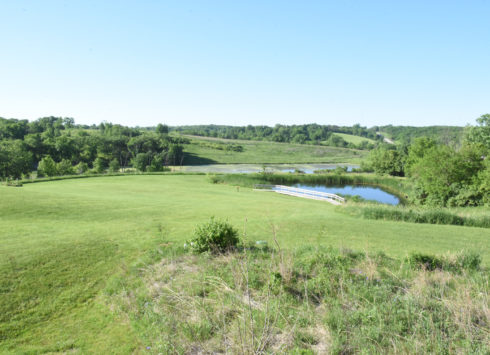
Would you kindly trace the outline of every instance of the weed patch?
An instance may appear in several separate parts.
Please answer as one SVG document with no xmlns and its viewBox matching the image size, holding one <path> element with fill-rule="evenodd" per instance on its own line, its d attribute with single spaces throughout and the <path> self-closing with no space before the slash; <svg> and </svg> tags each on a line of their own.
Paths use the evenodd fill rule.
<svg viewBox="0 0 490 355">
<path fill-rule="evenodd" d="M 248 354 L 271 353 L 395 353 L 484 353 L 488 342 L 488 275 L 485 270 L 471 266 L 473 262 L 468 256 L 448 255 L 442 257 L 413 255 L 410 262 L 391 259 L 382 254 L 371 255 L 347 250 L 306 248 L 293 251 L 277 250 L 245 249 L 241 251 L 214 256 L 207 254 L 194 255 L 180 252 L 140 271 L 143 283 L 130 293 L 124 291 L 107 299 L 126 311 L 152 353 L 239 353 Z M 426 267 L 413 267 L 414 263 L 429 263 L 436 266 L 431 271 Z M 453 269 L 446 271 L 443 266 L 453 264 Z M 459 269 L 454 269 L 456 260 L 460 260 Z"/>
</svg>

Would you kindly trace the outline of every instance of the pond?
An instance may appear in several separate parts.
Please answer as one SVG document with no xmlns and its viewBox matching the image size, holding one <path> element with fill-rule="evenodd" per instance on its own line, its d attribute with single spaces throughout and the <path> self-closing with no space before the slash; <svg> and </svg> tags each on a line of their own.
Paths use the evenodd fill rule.
<svg viewBox="0 0 490 355">
<path fill-rule="evenodd" d="M 209 165 L 198 165 L 177 167 L 173 168 L 177 171 L 194 172 L 217 173 L 258 173 L 263 171 L 264 166 L 267 172 L 295 172 L 295 170 L 300 170 L 306 174 L 313 174 L 315 170 L 332 170 L 338 167 L 347 167 L 347 171 L 351 171 L 355 168 L 359 168 L 359 165 L 343 164 L 268 164 L 264 165 L 260 164 L 211 164 Z"/>
<path fill-rule="evenodd" d="M 339 195 L 346 195 L 353 196 L 358 195 L 364 199 L 369 200 L 376 201 L 384 204 L 397 205 L 400 203 L 400 199 L 394 195 L 384 191 L 378 187 L 355 185 L 334 186 L 314 185 L 296 184 L 292 186 L 294 187 L 323 192 L 331 193 Z"/>
</svg>

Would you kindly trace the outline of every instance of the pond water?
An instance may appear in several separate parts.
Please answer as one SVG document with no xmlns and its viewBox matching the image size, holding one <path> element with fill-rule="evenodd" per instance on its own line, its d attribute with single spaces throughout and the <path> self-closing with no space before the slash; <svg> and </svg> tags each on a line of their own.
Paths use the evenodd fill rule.
<svg viewBox="0 0 490 355">
<path fill-rule="evenodd" d="M 194 172 L 217 173 L 258 173 L 263 171 L 265 165 L 259 164 L 211 164 L 209 165 L 200 165 L 190 166 L 174 167 L 176 171 Z M 355 168 L 359 168 L 359 165 L 341 164 L 273 164 L 267 165 L 266 163 L 265 168 L 267 172 L 293 172 L 297 169 L 307 174 L 313 174 L 315 170 L 332 170 L 338 167 L 347 167 L 347 171 L 351 171 Z"/>
<path fill-rule="evenodd" d="M 386 204 L 394 205 L 398 205 L 400 202 L 399 198 L 377 187 L 354 185 L 334 186 L 314 185 L 296 184 L 292 186 L 294 187 L 330 193 L 341 195 L 348 195 L 353 196 L 357 195 L 367 200 L 371 200 Z"/>
</svg>

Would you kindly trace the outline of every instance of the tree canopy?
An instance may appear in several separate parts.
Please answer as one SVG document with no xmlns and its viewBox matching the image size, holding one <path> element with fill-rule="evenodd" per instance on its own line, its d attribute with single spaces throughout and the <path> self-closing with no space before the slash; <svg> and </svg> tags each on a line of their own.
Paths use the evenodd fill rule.
<svg viewBox="0 0 490 355">
<path fill-rule="evenodd" d="M 162 171 L 165 165 L 182 163 L 184 153 L 181 144 L 181 139 L 172 137 L 165 133 L 169 128 L 165 125 L 159 125 L 159 132 L 147 131 L 104 122 L 97 126 L 89 127 L 76 125 L 73 119 L 49 116 L 33 121 L 0 118 L 0 178 L 19 178 L 24 174 L 28 174 L 34 170 L 38 170 L 38 175 L 48 176 L 84 173 L 91 169 L 95 172 L 102 172 L 109 168 L 113 171 L 129 167 L 138 154 L 146 154 L 148 158 L 148 164 L 141 168 L 143 172 L 149 164 L 153 171 Z"/>
</svg>

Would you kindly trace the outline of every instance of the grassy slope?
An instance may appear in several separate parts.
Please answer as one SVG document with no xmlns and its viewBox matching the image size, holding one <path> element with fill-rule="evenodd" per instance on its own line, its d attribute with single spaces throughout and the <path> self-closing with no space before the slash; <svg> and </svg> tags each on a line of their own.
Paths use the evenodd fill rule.
<svg viewBox="0 0 490 355">
<path fill-rule="evenodd" d="M 306 245 L 328 245 L 373 251 L 384 250 L 388 255 L 401 257 L 414 250 L 429 253 L 441 253 L 466 249 L 478 250 L 482 255 L 484 264 L 489 264 L 488 230 L 477 228 L 429 225 L 357 219 L 337 212 L 334 206 L 318 201 L 308 200 L 242 188 L 238 191 L 234 186 L 210 184 L 204 176 L 124 176 L 50 182 L 28 185 L 21 188 L 0 188 L 0 320 L 0 351 L 16 348 L 19 352 L 32 351 L 65 351 L 76 349 L 86 352 L 129 352 L 141 346 L 125 318 L 107 307 L 101 300 L 101 292 L 108 277 L 125 269 L 148 250 L 162 243 L 162 234 L 167 235 L 166 239 L 179 245 L 191 236 L 195 226 L 213 215 L 229 219 L 235 226 L 244 226 L 246 220 L 246 230 L 249 240 L 271 240 L 270 222 L 277 226 L 279 241 L 283 247 L 294 248 Z"/>
<path fill-rule="evenodd" d="M 306 145 L 257 141 L 229 140 L 186 136 L 193 139 L 194 144 L 189 144 L 184 146 L 184 150 L 188 155 L 184 162 L 185 165 L 210 164 L 222 163 L 226 164 L 237 163 L 255 163 L 253 164 L 272 163 L 359 163 L 366 156 L 368 152 L 359 150 L 313 145 Z M 201 145 L 197 142 L 209 142 L 234 143 L 242 145 L 245 150 L 242 152 L 234 152 L 215 149 Z"/>
<path fill-rule="evenodd" d="M 358 144 L 362 143 L 364 141 L 375 144 L 374 143 L 376 142 L 374 140 L 367 138 L 353 135 L 340 133 L 333 133 L 338 136 L 339 136 L 347 142 L 349 143 Z"/>
</svg>

